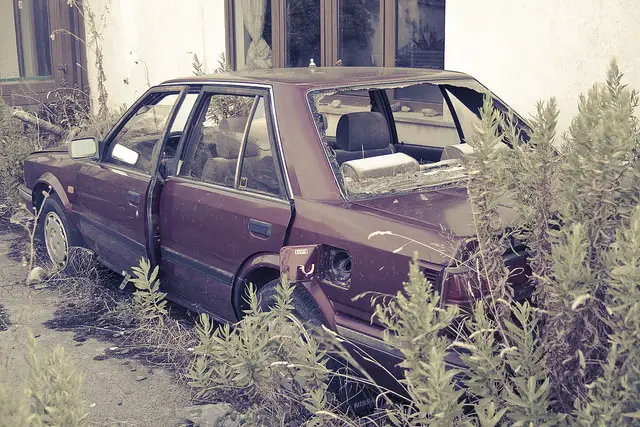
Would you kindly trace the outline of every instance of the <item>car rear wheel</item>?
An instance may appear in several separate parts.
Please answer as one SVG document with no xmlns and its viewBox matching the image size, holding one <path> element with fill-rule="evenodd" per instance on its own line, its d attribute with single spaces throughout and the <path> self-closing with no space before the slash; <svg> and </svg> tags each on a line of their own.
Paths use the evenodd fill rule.
<svg viewBox="0 0 640 427">
<path fill-rule="evenodd" d="M 335 394 L 340 404 L 339 408 L 344 411 L 352 412 L 357 415 L 363 415 L 371 413 L 375 408 L 376 397 L 378 393 L 376 389 L 365 384 L 358 379 L 361 375 L 343 356 L 332 351 L 328 351 L 329 358 L 326 365 L 327 369 L 337 374 L 329 377 L 327 390 Z M 326 322 L 326 318 L 313 297 L 304 287 L 296 286 L 292 294 L 293 315 L 304 325 L 313 329 L 322 327 Z M 269 311 L 275 303 L 276 288 L 280 280 L 279 278 L 269 282 L 258 290 L 258 299 L 262 311 Z M 322 349 L 322 338 L 318 341 Z"/>
<path fill-rule="evenodd" d="M 72 227 L 67 218 L 63 207 L 57 196 L 53 194 L 44 200 L 44 205 L 38 219 L 39 239 L 46 252 L 46 256 L 55 270 L 62 271 L 66 269 L 69 263 L 69 258 L 70 248 L 76 246 L 81 246 L 81 240 L 76 232 Z"/>
</svg>

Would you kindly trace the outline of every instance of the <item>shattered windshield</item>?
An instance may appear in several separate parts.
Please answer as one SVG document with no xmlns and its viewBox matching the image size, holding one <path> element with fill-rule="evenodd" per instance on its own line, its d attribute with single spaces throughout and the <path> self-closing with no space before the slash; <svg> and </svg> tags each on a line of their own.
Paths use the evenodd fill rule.
<svg viewBox="0 0 640 427">
<path fill-rule="evenodd" d="M 349 200 L 384 196 L 389 194 L 419 192 L 437 188 L 465 185 L 466 177 L 464 158 L 471 150 L 467 143 L 480 123 L 480 109 L 488 90 L 472 78 L 431 82 L 405 82 L 394 85 L 342 88 L 309 92 L 309 102 L 330 163 L 342 191 Z M 496 108 L 503 112 L 509 111 L 505 105 L 493 97 Z M 519 125 L 526 126 L 522 120 Z"/>
</svg>

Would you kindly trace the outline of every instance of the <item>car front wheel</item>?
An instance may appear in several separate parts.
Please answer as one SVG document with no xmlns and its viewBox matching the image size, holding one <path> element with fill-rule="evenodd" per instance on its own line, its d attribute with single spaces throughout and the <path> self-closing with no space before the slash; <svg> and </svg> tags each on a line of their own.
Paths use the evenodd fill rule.
<svg viewBox="0 0 640 427">
<path fill-rule="evenodd" d="M 51 195 L 44 200 L 44 205 L 38 219 L 39 237 L 43 245 L 49 260 L 55 270 L 62 271 L 67 267 L 69 259 L 69 251 L 70 247 L 81 245 L 76 233 L 72 228 L 67 218 L 63 207 L 57 196 Z"/>
</svg>

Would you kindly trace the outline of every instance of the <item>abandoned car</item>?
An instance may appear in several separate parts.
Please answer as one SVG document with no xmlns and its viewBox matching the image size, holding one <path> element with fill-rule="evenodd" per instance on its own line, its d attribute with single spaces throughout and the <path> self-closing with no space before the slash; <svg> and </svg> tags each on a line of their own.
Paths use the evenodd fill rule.
<svg viewBox="0 0 640 427">
<path fill-rule="evenodd" d="M 373 309 L 368 298 L 353 298 L 365 292 L 394 294 L 407 278 L 410 259 L 417 250 L 422 271 L 440 292 L 444 304 L 464 304 L 485 294 L 483 286 L 471 292 L 464 284 L 470 273 L 453 262 L 473 239 L 473 223 L 465 183 L 465 169 L 462 162 L 487 89 L 471 76 L 456 72 L 393 68 L 320 67 L 262 70 L 175 79 L 151 88 L 130 108 L 102 141 L 82 137 L 58 148 L 32 153 L 24 163 L 25 184 L 20 191 L 29 208 L 42 208 L 39 221 L 47 254 L 54 265 L 64 269 L 71 246 L 88 247 L 102 264 L 126 276 L 143 256 L 160 267 L 162 286 L 170 299 L 191 309 L 208 312 L 221 321 L 237 321 L 243 314 L 247 284 L 254 283 L 262 297 L 271 295 L 282 273 L 297 285 L 293 300 L 298 316 L 324 324 L 393 367 L 399 355 L 383 342 L 381 328 L 371 317 Z M 518 245 L 504 257 L 507 264 L 522 269 L 511 279 L 518 299 L 527 296 L 526 252 Z M 505 112 L 508 107 L 493 95 L 495 106 Z"/>
</svg>

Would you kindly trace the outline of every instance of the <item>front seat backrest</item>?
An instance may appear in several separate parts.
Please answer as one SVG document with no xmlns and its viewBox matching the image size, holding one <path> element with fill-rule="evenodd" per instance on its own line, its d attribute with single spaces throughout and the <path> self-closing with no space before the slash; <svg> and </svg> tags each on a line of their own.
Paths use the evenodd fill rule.
<svg viewBox="0 0 640 427">
<path fill-rule="evenodd" d="M 391 138 L 386 119 L 381 113 L 375 112 L 356 112 L 345 114 L 341 116 L 338 122 L 336 130 L 336 147 L 335 152 L 338 163 L 342 164 L 344 161 L 395 153 L 395 151 L 391 143 Z"/>
</svg>

